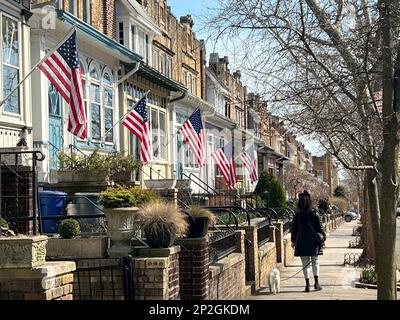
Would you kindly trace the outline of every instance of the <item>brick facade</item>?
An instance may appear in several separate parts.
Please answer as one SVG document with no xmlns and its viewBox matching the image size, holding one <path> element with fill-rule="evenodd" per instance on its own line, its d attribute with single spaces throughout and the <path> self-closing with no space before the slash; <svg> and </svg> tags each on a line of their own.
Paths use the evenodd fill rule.
<svg viewBox="0 0 400 320">
<path fill-rule="evenodd" d="M 209 260 L 208 241 L 206 236 L 202 238 L 194 239 L 179 239 L 182 249 L 180 255 L 179 265 L 180 269 L 180 295 L 182 300 L 206 300 L 208 294 L 207 289 L 209 278 Z"/>
</svg>

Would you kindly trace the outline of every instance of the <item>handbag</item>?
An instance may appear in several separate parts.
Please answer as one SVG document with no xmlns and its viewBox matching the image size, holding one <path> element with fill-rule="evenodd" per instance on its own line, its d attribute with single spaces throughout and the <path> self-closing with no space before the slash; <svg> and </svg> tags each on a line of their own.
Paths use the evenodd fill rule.
<svg viewBox="0 0 400 320">
<path fill-rule="evenodd" d="M 318 245 L 318 255 L 322 255 L 323 254 L 323 250 L 322 250 L 324 246 L 325 242 L 324 235 L 318 232 L 316 232 L 310 222 L 310 221 L 307 220 L 307 222 L 311 229 L 314 234 L 316 240 Z"/>
</svg>

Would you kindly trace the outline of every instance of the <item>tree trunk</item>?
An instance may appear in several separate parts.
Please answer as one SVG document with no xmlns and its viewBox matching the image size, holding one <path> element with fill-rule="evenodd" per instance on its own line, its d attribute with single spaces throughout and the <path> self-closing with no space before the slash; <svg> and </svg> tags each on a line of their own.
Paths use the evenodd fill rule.
<svg viewBox="0 0 400 320">
<path fill-rule="evenodd" d="M 396 34 L 396 24 L 395 20 L 399 2 L 398 0 L 379 0 L 379 8 L 381 21 L 382 41 L 382 59 L 383 115 L 384 122 L 383 135 L 384 142 L 380 166 L 381 164 L 382 181 L 381 185 L 380 200 L 381 215 L 380 220 L 380 234 L 378 245 L 377 264 L 376 264 L 378 279 L 378 300 L 396 300 L 397 291 L 396 288 L 396 262 L 395 255 L 396 233 L 396 209 L 398 194 L 398 164 L 400 148 L 400 78 L 400 70 L 395 72 L 395 81 L 392 81 L 395 67 L 394 63 L 396 51 L 393 45 Z M 400 64 L 397 60 L 397 69 Z"/>
<path fill-rule="evenodd" d="M 379 220 L 380 212 L 379 203 L 378 188 L 376 180 L 376 172 L 372 170 L 368 170 L 366 173 L 366 179 L 367 193 L 368 203 L 369 221 L 371 225 L 372 232 L 371 232 L 374 251 L 377 252 L 379 235 L 380 227 Z"/>
<path fill-rule="evenodd" d="M 369 205 L 369 201 L 368 196 L 367 187 L 364 183 L 363 189 L 362 200 L 362 225 L 363 225 L 361 238 L 363 245 L 363 250 L 362 257 L 366 259 L 376 259 L 376 253 L 374 239 L 374 234 L 371 221 L 371 211 Z"/>
</svg>

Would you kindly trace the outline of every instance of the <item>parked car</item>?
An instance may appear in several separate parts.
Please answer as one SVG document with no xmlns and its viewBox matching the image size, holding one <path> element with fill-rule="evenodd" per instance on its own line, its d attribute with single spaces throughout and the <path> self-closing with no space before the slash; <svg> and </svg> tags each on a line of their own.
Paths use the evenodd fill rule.
<svg viewBox="0 0 400 320">
<path fill-rule="evenodd" d="M 397 207 L 396 210 L 396 217 L 400 217 L 400 207 Z"/>
<path fill-rule="evenodd" d="M 351 222 L 353 220 L 357 220 L 359 218 L 357 213 L 349 211 L 347 213 L 346 211 L 344 218 L 346 222 Z"/>
</svg>

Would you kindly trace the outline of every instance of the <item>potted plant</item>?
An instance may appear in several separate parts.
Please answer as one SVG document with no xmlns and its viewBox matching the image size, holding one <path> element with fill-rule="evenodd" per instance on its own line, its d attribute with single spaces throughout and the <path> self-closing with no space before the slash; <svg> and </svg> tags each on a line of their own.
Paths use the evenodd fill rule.
<svg viewBox="0 0 400 320">
<path fill-rule="evenodd" d="M 75 153 L 69 155 L 62 151 L 59 156 L 60 168 L 57 172 L 57 179 L 59 183 L 70 182 L 80 183 L 82 182 L 86 183 L 90 182 L 107 183 L 109 182 L 109 169 L 107 160 L 105 155 L 99 153 L 97 149 L 89 155 L 86 156 Z"/>
<path fill-rule="evenodd" d="M 146 203 L 157 197 L 152 191 L 140 189 L 136 187 L 124 188 L 120 187 L 110 189 L 101 193 L 99 203 L 104 208 L 107 224 L 107 233 L 114 245 L 108 249 L 109 257 L 121 257 L 131 252 L 132 248 L 129 244 L 129 240 L 139 231 L 140 219 L 138 206 Z"/>
<path fill-rule="evenodd" d="M 193 219 L 189 219 L 189 228 L 187 236 L 190 238 L 198 238 L 203 237 L 207 234 L 209 226 L 216 224 L 216 216 L 209 210 L 205 208 L 196 205 L 191 206 L 189 214 L 191 215 Z"/>
<path fill-rule="evenodd" d="M 188 225 L 184 214 L 175 204 L 159 200 L 153 201 L 146 205 L 140 210 L 144 221 L 142 225 L 142 229 L 145 235 L 147 244 L 151 248 L 166 248 L 172 246 L 177 234 L 183 234 L 187 231 Z"/>
<path fill-rule="evenodd" d="M 114 153 L 107 156 L 107 160 L 109 169 L 110 179 L 118 183 L 123 183 L 131 181 L 131 177 L 133 172 L 141 167 L 141 162 L 135 159 L 131 156 L 125 156 L 119 153 Z"/>
</svg>

